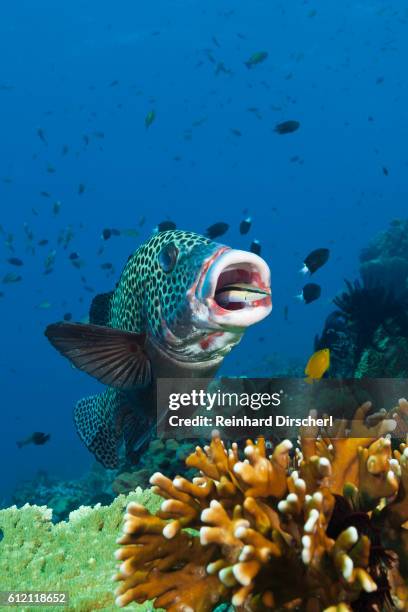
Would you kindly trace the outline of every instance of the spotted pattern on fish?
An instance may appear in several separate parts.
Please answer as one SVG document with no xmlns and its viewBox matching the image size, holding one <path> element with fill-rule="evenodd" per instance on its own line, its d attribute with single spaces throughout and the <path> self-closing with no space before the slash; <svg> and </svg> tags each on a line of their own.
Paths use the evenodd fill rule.
<svg viewBox="0 0 408 612">
<path fill-rule="evenodd" d="M 105 466 L 110 467 L 117 465 L 117 448 L 120 436 L 116 433 L 115 420 L 116 406 L 121 395 L 119 391 L 110 387 L 104 392 L 102 396 L 98 395 L 88 397 L 81 400 L 76 404 L 74 411 L 74 420 L 80 437 L 89 449 Z"/>
<path fill-rule="evenodd" d="M 120 329 L 139 333 L 148 331 L 159 340 L 163 334 L 162 323 L 163 319 L 170 328 L 182 322 L 186 307 L 186 292 L 192 285 L 200 271 L 203 260 L 210 256 L 220 246 L 212 241 L 195 233 L 178 230 L 172 230 L 158 233 L 140 247 L 129 259 L 123 271 L 111 300 L 111 307 L 108 325 Z M 179 252 L 176 264 L 172 271 L 166 272 L 162 269 L 159 259 L 160 251 L 171 243 L 175 245 Z"/>
<path fill-rule="evenodd" d="M 123 440 L 126 447 L 126 456 L 132 459 L 143 451 L 154 430 L 155 387 L 152 376 L 171 370 L 176 377 L 214 373 L 224 357 L 241 339 L 244 327 L 253 323 L 253 308 L 239 325 L 231 325 L 232 311 L 225 310 L 202 290 L 211 269 L 215 283 L 223 268 L 213 268 L 221 258 L 230 257 L 229 264 L 245 261 L 245 255 L 197 234 L 179 230 L 168 230 L 156 234 L 129 257 L 114 291 L 96 296 L 91 304 L 89 324 L 59 323 L 47 326 L 46 335 L 53 345 L 77 367 L 90 374 L 108 386 L 103 393 L 80 400 L 74 410 L 74 418 L 79 435 L 88 448 L 105 467 L 114 468 L 119 464 L 118 450 Z M 271 305 L 270 296 L 259 313 L 265 316 L 269 313 Z M 264 282 L 268 282 L 269 270 L 264 262 Z M 254 278 L 263 287 L 258 267 Z M 239 280 L 235 279 L 230 282 L 233 289 Z"/>
</svg>

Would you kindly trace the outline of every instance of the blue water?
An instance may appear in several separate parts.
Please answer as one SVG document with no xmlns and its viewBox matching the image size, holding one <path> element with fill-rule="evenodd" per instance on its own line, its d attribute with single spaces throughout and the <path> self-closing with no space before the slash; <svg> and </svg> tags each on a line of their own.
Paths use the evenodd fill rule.
<svg viewBox="0 0 408 612">
<path fill-rule="evenodd" d="M 169 216 L 181 228 L 202 232 L 214 221 L 228 221 L 232 229 L 221 239 L 231 246 L 247 249 L 253 237 L 261 240 L 262 254 L 272 269 L 274 311 L 268 319 L 251 329 L 225 363 L 225 373 L 271 373 L 270 359 L 287 359 L 302 364 L 312 351 L 314 334 L 318 332 L 344 279 L 358 276 L 358 251 L 393 219 L 406 214 L 408 149 L 406 59 L 408 52 L 408 9 L 402 0 L 343 2 L 328 0 L 280 2 L 205 2 L 177 1 L 133 2 L 24 0 L 2 4 L 0 16 L 0 103 L 1 107 L 0 176 L 1 226 L 15 237 L 15 254 L 1 244 L 1 277 L 10 271 L 23 274 L 22 283 L 1 286 L 2 348 L 0 362 L 1 390 L 0 499 L 7 499 L 15 484 L 42 469 L 61 479 L 81 475 L 93 459 L 78 438 L 71 419 L 74 401 L 97 390 L 100 385 L 74 369 L 53 350 L 42 334 L 45 326 L 69 311 L 77 321 L 87 315 L 92 294 L 84 290 L 81 275 L 96 292 L 111 290 L 128 255 L 149 235 L 156 224 Z M 307 252 L 322 245 L 331 248 L 331 260 L 316 276 L 323 290 L 321 299 L 306 307 L 294 298 L 303 285 L 298 271 Z M 104 244 L 104 255 L 97 256 L 103 227 L 137 228 L 142 216 L 146 219 L 138 238 L 114 237 Z M 37 430 L 51 433 L 51 441 L 43 447 L 28 446 L 18 451 L 16 441 Z M 37 248 L 34 256 L 25 251 L 24 222 L 34 231 L 35 241 L 49 239 L 49 245 Z M 296 133 L 280 136 L 272 131 L 277 122 L 296 119 L 302 125 Z M 66 252 L 56 244 L 58 233 L 71 224 L 76 235 Z M 256 51 L 268 51 L 268 60 L 250 70 L 243 63 Z M 247 209 L 254 221 L 249 236 L 240 236 L 238 227 Z M 57 251 L 53 274 L 43 275 L 45 257 L 54 247 Z M 78 272 L 67 258 L 74 249 L 87 264 Z M 114 263 L 116 274 L 108 279 L 99 264 L 108 261 Z M 23 268 L 14 268 L 5 262 L 12 254 L 25 260 Z M 156 121 L 146 130 L 144 120 L 150 109 L 156 112 Z M 216 63 L 222 62 L 230 73 L 215 74 Z M 60 215 L 52 216 L 53 201 L 61 201 Z M 41 142 L 36 128 L 43 128 L 48 144 Z M 37 307 L 45 300 L 52 305 L 47 311 Z M 79 183 L 85 184 L 85 192 L 78 196 Z M 283 315 L 285 304 L 289 306 L 288 322 Z M 261 119 L 247 109 L 256 106 Z M 60 154 L 64 145 L 70 147 L 67 155 Z"/>
</svg>

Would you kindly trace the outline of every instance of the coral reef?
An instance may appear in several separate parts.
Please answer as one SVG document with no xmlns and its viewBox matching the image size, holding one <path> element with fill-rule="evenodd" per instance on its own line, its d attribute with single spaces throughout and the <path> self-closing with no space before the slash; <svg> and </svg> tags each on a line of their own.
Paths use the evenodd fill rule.
<svg viewBox="0 0 408 612">
<path fill-rule="evenodd" d="M 404 356 L 408 335 L 408 294 L 404 292 L 397 296 L 384 286 L 361 283 L 357 280 L 352 283 L 346 280 L 346 290 L 332 301 L 339 308 L 327 317 L 321 336 L 315 336 L 314 349 L 330 348 L 331 352 L 331 361 L 330 376 L 335 378 L 388 377 L 406 377 L 408 358 Z M 387 356 L 380 354 L 384 347 L 387 343 Z M 390 349 L 393 344 L 396 350 Z"/>
<path fill-rule="evenodd" d="M 236 443 L 228 450 L 217 436 L 203 449 L 199 447 L 187 458 L 187 465 L 200 471 L 200 475 L 191 481 L 182 477 L 170 479 L 158 472 L 152 476 L 153 491 L 164 499 L 159 512 L 153 514 L 142 504 L 134 501 L 128 505 L 116 558 L 121 562 L 115 578 L 119 581 L 116 601 L 119 606 L 154 599 L 154 606 L 173 612 L 209 612 L 221 604 L 232 604 L 240 612 L 295 609 L 310 612 L 404 610 L 408 608 L 408 445 L 403 443 L 393 452 L 390 439 L 382 437 L 384 422 L 368 423 L 369 404 L 365 404 L 357 412 L 351 426 L 351 437 L 329 436 L 330 432 L 311 438 L 301 431 L 300 448 L 293 450 L 289 440 L 279 443 L 269 456 L 265 440 L 247 441 L 242 459 Z M 390 413 L 402 419 L 408 415 L 408 402 L 402 400 Z"/>
<path fill-rule="evenodd" d="M 181 472 L 187 476 L 192 475 L 185 467 L 185 459 L 192 451 L 195 445 L 188 441 L 165 440 L 153 439 L 135 465 L 127 463 L 123 457 L 119 470 L 106 470 L 100 464 L 95 462 L 89 471 L 80 478 L 64 481 L 55 478 L 41 470 L 34 479 L 20 483 L 13 493 L 12 503 L 20 507 L 27 503 L 39 506 L 47 506 L 53 510 L 52 519 L 55 523 L 66 519 L 71 511 L 82 505 L 91 506 L 99 502 L 103 504 L 110 504 L 116 495 L 129 493 L 139 487 L 144 488 L 148 487 L 150 474 L 161 469 L 171 476 Z"/>
<path fill-rule="evenodd" d="M 390 289 L 397 295 L 408 288 L 408 220 L 395 219 L 391 223 L 389 228 L 375 237 L 365 249 L 361 252 L 360 259 L 360 273 L 364 281 L 369 282 L 379 283 Z"/>
<path fill-rule="evenodd" d="M 150 476 L 153 472 L 161 470 L 165 471 L 169 476 L 173 476 L 181 472 L 189 477 L 190 473 L 185 467 L 185 461 L 187 457 L 192 451 L 195 445 L 191 442 L 186 440 L 180 441 L 169 439 L 170 440 L 153 439 L 149 444 L 148 448 L 144 451 L 136 465 L 123 464 L 116 474 L 112 484 L 112 490 L 117 494 L 130 492 L 139 486 L 143 488 L 148 486 Z"/>
<path fill-rule="evenodd" d="M 104 469 L 96 462 L 84 476 L 76 480 L 62 481 L 52 477 L 41 470 L 34 479 L 22 482 L 13 493 L 12 502 L 19 507 L 27 503 L 39 506 L 47 506 L 52 509 L 52 520 L 56 522 L 66 519 L 71 511 L 82 505 L 90 506 L 99 502 L 105 504 L 111 503 L 114 497 L 111 487 L 113 472 Z M 127 491 L 136 489 L 136 485 Z"/>
<path fill-rule="evenodd" d="M 321 335 L 315 338 L 315 349 L 331 348 L 331 365 L 330 376 L 339 378 L 368 377 L 406 377 L 408 360 L 405 356 L 408 337 L 408 220 L 396 220 L 391 223 L 390 228 L 373 239 L 360 255 L 360 271 L 361 279 L 353 282 L 346 281 L 345 291 L 333 300 L 337 310 L 330 314 L 327 318 Z M 381 356 L 385 344 L 387 348 Z"/>
<path fill-rule="evenodd" d="M 341 311 L 337 310 L 328 315 L 325 322 L 323 330 L 320 336 L 316 335 L 314 342 L 314 350 L 317 351 L 325 348 L 329 348 L 331 353 L 330 374 L 330 378 L 352 378 L 354 374 L 356 358 L 355 353 L 355 346 L 352 335 L 348 326 L 348 322 L 346 317 Z"/>
<path fill-rule="evenodd" d="M 345 318 L 350 333 L 353 337 L 356 352 L 359 356 L 364 348 L 371 345 L 374 334 L 380 325 L 386 326 L 390 334 L 394 334 L 396 329 L 408 334 L 408 303 L 401 296 L 397 297 L 394 293 L 383 285 L 367 283 L 361 283 L 357 280 L 353 283 L 346 281 L 347 290 L 333 300 L 334 304 L 338 307 Z"/>
<path fill-rule="evenodd" d="M 354 374 L 355 378 L 398 378 L 408 378 L 408 337 L 399 336 L 395 334 L 391 336 L 384 326 L 380 326 L 375 333 L 370 347 L 365 348 L 361 355 Z"/>
<path fill-rule="evenodd" d="M 150 492 L 139 489 L 128 496 L 120 496 L 109 506 L 81 507 L 70 514 L 68 522 L 51 523 L 52 510 L 44 507 L 26 505 L 19 509 L 15 506 L 0 511 L 0 581 L 2 590 L 34 591 L 68 591 L 70 604 L 63 608 L 68 612 L 93 612 L 97 610 L 112 611 L 115 607 L 111 580 L 113 564 L 112 559 L 125 507 L 131 501 L 143 504 L 154 512 L 159 506 L 159 498 Z M 19 606 L 19 612 L 36 611 L 38 607 Z M 135 604 L 132 608 L 146 611 L 152 609 L 150 604 L 139 606 Z"/>
</svg>

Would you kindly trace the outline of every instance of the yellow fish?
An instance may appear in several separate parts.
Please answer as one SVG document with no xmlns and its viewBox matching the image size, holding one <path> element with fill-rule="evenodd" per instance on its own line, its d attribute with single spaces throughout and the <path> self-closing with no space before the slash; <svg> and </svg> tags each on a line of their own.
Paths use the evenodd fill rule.
<svg viewBox="0 0 408 612">
<path fill-rule="evenodd" d="M 305 374 L 307 375 L 306 382 L 311 383 L 315 380 L 321 379 L 324 373 L 329 369 L 330 365 L 330 349 L 323 349 L 314 353 L 309 359 L 305 369 Z"/>
</svg>

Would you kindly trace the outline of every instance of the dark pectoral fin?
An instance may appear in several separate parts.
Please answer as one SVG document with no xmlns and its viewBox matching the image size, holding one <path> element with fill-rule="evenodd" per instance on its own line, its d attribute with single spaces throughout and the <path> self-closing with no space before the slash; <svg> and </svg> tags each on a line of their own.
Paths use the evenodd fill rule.
<svg viewBox="0 0 408 612">
<path fill-rule="evenodd" d="M 45 334 L 53 346 L 79 369 L 86 372 L 104 384 L 126 390 L 149 383 L 151 379 L 151 369 L 150 362 L 144 350 L 145 335 L 132 333 L 97 325 L 73 323 L 66 323 L 50 324 L 46 329 Z"/>
</svg>

